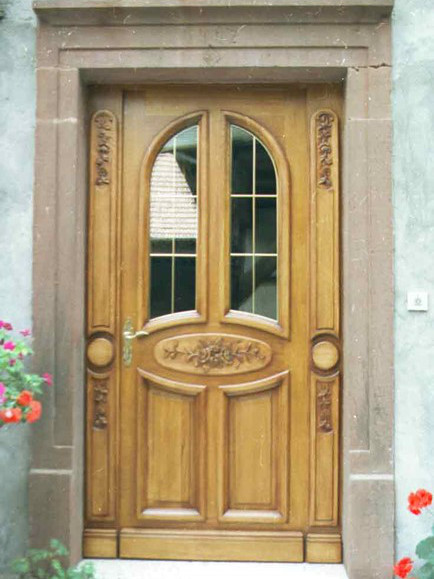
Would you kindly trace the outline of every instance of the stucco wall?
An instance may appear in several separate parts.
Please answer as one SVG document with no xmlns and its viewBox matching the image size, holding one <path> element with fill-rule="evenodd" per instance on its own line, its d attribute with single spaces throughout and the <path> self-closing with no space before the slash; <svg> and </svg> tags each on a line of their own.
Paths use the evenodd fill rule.
<svg viewBox="0 0 434 579">
<path fill-rule="evenodd" d="M 0 242 L 0 319 L 9 320 L 19 328 L 31 327 L 32 204 L 34 120 L 35 100 L 34 61 L 34 21 L 30 0 L 9 0 L 0 4 L 5 10 L 5 17 L 0 22 Z M 28 429 L 24 426 L 18 428 L 10 427 L 0 433 L 0 573 L 7 561 L 23 551 L 27 538 L 27 514 Z"/>
<path fill-rule="evenodd" d="M 397 493 L 397 544 L 399 556 L 413 555 L 416 541 L 429 532 L 432 522 L 429 517 L 424 518 L 411 515 L 406 509 L 408 491 L 424 486 L 434 488 L 434 229 L 434 5 L 432 0 L 396 0 L 393 23 L 394 73 L 393 111 L 394 125 L 394 178 L 396 302 L 395 311 L 396 415 L 395 441 Z M 431 291 L 429 313 L 408 312 L 406 308 L 406 292 L 412 289 Z"/>
</svg>

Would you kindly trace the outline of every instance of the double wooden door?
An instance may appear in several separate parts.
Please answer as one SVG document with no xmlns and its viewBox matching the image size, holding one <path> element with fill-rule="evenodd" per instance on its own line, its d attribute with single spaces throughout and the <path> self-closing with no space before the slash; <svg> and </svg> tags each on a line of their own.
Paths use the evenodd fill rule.
<svg viewBox="0 0 434 579">
<path fill-rule="evenodd" d="M 339 87 L 312 86 L 308 89 L 281 87 L 148 87 L 138 90 L 93 91 L 91 95 L 88 272 L 88 335 L 86 517 L 84 548 L 86 556 L 187 559 L 282 561 L 340 561 L 339 523 L 339 198 L 338 117 L 340 105 Z"/>
</svg>

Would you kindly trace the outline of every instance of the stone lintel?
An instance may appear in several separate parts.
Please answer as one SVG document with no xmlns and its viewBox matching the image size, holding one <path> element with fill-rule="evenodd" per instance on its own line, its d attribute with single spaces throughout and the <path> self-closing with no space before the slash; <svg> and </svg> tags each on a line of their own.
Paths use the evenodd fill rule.
<svg viewBox="0 0 434 579">
<path fill-rule="evenodd" d="M 202 24 L 231 22 L 238 21 L 245 24 L 253 21 L 258 24 L 267 22 L 296 23 L 320 22 L 375 23 L 389 17 L 395 0 L 254 0 L 213 0 L 46 0 L 35 0 L 33 4 L 34 10 L 41 21 L 54 25 L 66 26 L 71 25 L 98 25 L 105 26 L 128 25 L 144 25 L 157 22 L 179 24 L 190 22 L 196 17 Z"/>
</svg>

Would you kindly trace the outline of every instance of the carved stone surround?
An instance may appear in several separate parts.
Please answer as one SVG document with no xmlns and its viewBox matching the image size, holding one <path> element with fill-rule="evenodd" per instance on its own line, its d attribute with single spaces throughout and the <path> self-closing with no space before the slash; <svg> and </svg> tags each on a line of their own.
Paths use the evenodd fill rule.
<svg viewBox="0 0 434 579">
<path fill-rule="evenodd" d="M 48 537 L 64 538 L 76 560 L 81 554 L 83 487 L 83 442 L 85 267 L 87 177 L 86 158 L 88 127 L 85 92 L 87 83 L 206 82 L 344 82 L 346 103 L 343 124 L 343 329 L 344 390 L 343 395 L 343 533 L 345 562 L 350 579 L 388 578 L 394 555 L 394 491 L 392 445 L 393 419 L 393 294 L 390 162 L 390 14 L 394 0 L 141 0 L 37 0 L 34 7 L 38 17 L 37 96 L 34 265 L 34 328 L 39 367 L 53 369 L 58 386 L 45 406 L 44 419 L 35 432 L 30 487 L 30 519 L 32 544 L 46 544 Z M 328 429 L 327 394 L 320 398 L 318 428 Z M 327 154 L 321 178 L 327 187 Z"/>
</svg>

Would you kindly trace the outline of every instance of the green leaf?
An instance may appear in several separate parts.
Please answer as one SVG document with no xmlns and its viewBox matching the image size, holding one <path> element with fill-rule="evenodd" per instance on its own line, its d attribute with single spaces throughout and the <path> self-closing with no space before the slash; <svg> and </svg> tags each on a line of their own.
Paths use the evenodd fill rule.
<svg viewBox="0 0 434 579">
<path fill-rule="evenodd" d="M 60 557 L 64 557 L 68 556 L 68 551 L 67 549 L 59 540 L 55 539 L 51 539 L 50 543 L 50 547 L 56 555 Z"/>
<path fill-rule="evenodd" d="M 427 563 L 421 567 L 417 572 L 417 575 L 418 579 L 434 579 L 434 567 L 431 563 Z"/>
<path fill-rule="evenodd" d="M 30 565 L 28 560 L 24 558 L 22 558 L 13 561 L 10 566 L 12 572 L 14 573 L 21 574 L 21 575 L 29 572 L 30 570 Z"/>
<path fill-rule="evenodd" d="M 57 574 L 57 575 L 59 578 L 64 579 L 66 576 L 64 569 L 62 565 L 57 559 L 53 559 L 51 562 L 51 565 L 53 569 Z"/>
<path fill-rule="evenodd" d="M 419 558 L 434 563 L 434 535 L 423 540 L 417 545 L 416 549 L 416 553 Z"/>
</svg>

